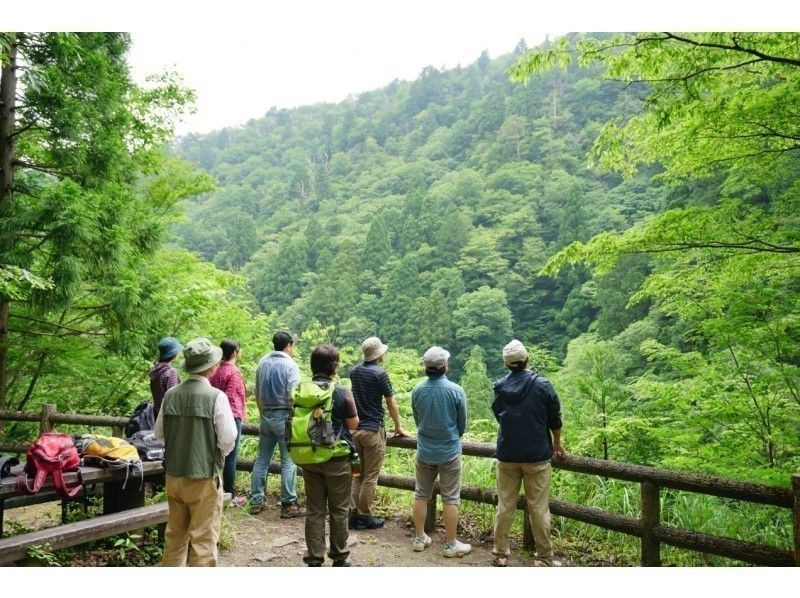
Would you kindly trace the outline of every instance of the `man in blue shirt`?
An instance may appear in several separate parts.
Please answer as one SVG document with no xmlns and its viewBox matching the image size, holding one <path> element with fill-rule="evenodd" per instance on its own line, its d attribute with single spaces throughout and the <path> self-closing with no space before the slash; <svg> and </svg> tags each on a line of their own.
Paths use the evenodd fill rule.
<svg viewBox="0 0 800 598">
<path fill-rule="evenodd" d="M 304 516 L 306 511 L 297 505 L 296 482 L 296 466 L 291 459 L 286 443 L 285 429 L 287 420 L 290 416 L 290 403 L 292 391 L 300 382 L 300 371 L 293 359 L 294 337 L 286 331 L 278 331 L 273 337 L 273 351 L 262 358 L 256 368 L 255 396 L 260 416 L 258 453 L 253 467 L 250 500 L 250 514 L 259 514 L 264 508 L 266 478 L 271 458 L 277 444 L 281 457 L 281 518 Z"/>
<path fill-rule="evenodd" d="M 413 517 L 416 535 L 412 543 L 413 550 L 421 552 L 433 541 L 425 534 L 424 527 L 428 502 L 432 495 L 434 483 L 438 475 L 443 505 L 443 515 L 446 537 L 443 553 L 444 557 L 462 557 L 471 551 L 471 545 L 459 542 L 456 538 L 461 479 L 461 438 L 466 428 L 466 397 L 463 388 L 447 379 L 449 352 L 440 347 L 434 346 L 427 350 L 423 357 L 427 378 L 413 389 L 411 397 L 413 416 L 418 429 L 417 444 L 415 497 L 413 509 Z"/>
</svg>

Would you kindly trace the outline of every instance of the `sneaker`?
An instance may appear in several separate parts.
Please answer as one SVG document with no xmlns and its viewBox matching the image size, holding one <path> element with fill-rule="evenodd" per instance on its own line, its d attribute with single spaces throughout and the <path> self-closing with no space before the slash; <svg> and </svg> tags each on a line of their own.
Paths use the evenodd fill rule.
<svg viewBox="0 0 800 598">
<path fill-rule="evenodd" d="M 534 567 L 561 567 L 562 565 L 561 561 L 556 560 L 552 558 L 546 559 L 541 559 L 537 557 L 534 563 Z"/>
<path fill-rule="evenodd" d="M 346 559 L 342 559 L 340 560 L 334 560 L 332 564 L 332 567 L 350 567 L 351 563 Z"/>
<path fill-rule="evenodd" d="M 417 537 L 413 538 L 412 544 L 413 550 L 417 552 L 421 552 L 432 544 L 432 540 L 426 533 L 423 538 Z"/>
<path fill-rule="evenodd" d="M 303 517 L 306 513 L 304 508 L 299 506 L 295 503 L 282 507 L 281 510 L 280 518 L 288 518 Z"/>
<path fill-rule="evenodd" d="M 444 545 L 443 556 L 450 558 L 453 557 L 462 557 L 471 552 L 472 548 L 470 544 L 463 543 L 457 540 L 452 544 L 447 543 Z"/>
<path fill-rule="evenodd" d="M 265 505 L 263 501 L 262 502 L 256 503 L 251 503 L 250 508 L 250 514 L 252 515 L 256 515 L 260 513 L 265 509 Z"/>
<path fill-rule="evenodd" d="M 357 515 L 355 523 L 355 529 L 359 530 L 368 529 L 375 529 L 383 527 L 385 523 L 385 519 L 377 517 L 371 516 L 365 516 Z"/>
</svg>

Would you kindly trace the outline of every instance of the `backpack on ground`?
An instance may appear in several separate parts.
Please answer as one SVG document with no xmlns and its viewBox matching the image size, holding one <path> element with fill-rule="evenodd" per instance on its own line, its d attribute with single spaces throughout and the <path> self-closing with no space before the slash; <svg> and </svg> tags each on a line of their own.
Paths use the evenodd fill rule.
<svg viewBox="0 0 800 598">
<path fill-rule="evenodd" d="M 83 463 L 88 466 L 95 466 L 113 470 L 126 469 L 126 476 L 123 488 L 125 487 L 129 475 L 142 477 L 143 483 L 143 470 L 142 461 L 136 448 L 124 439 L 93 434 L 86 434 L 77 438 L 76 443 L 83 456 Z"/>
<path fill-rule="evenodd" d="M 156 418 L 153 404 L 148 402 L 143 402 L 137 406 L 125 426 L 124 431 L 126 437 L 131 437 L 137 432 L 144 430 L 153 430 L 155 426 L 155 422 Z"/>
<path fill-rule="evenodd" d="M 142 430 L 133 434 L 127 441 L 136 448 L 140 457 L 144 461 L 154 461 L 163 460 L 165 452 L 165 446 L 163 440 L 156 439 L 154 431 L 150 430 Z"/>
<path fill-rule="evenodd" d="M 40 490 L 48 476 L 52 476 L 55 489 L 63 498 L 71 498 L 77 495 L 82 487 L 82 480 L 79 469 L 81 462 L 80 456 L 71 436 L 67 434 L 49 432 L 41 434 L 38 439 L 31 444 L 27 451 L 24 469 L 17 477 L 17 489 L 24 494 L 34 494 Z M 63 480 L 63 472 L 78 472 L 78 483 L 68 487 Z"/>
<path fill-rule="evenodd" d="M 287 444 L 292 460 L 299 465 L 324 463 L 334 457 L 349 456 L 351 449 L 349 443 L 338 434 L 334 434 L 332 419 L 334 383 L 327 383 L 322 386 L 310 381 L 303 381 L 294 389 L 291 408 L 291 417 L 287 422 Z"/>
</svg>

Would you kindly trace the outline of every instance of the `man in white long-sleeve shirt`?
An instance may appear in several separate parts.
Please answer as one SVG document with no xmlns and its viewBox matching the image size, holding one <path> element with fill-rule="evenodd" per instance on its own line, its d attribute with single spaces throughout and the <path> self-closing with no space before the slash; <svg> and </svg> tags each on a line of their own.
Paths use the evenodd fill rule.
<svg viewBox="0 0 800 598">
<path fill-rule="evenodd" d="M 155 424 L 155 436 L 165 440 L 165 454 L 164 463 L 169 511 L 162 562 L 162 566 L 216 566 L 218 554 L 217 547 L 220 531 L 223 494 L 220 475 L 225 457 L 234 447 L 237 431 L 227 396 L 221 391 L 212 387 L 208 379 L 216 369 L 222 357 L 222 350 L 205 338 L 197 338 L 184 346 L 184 369 L 189 375 L 187 380 L 167 391 Z"/>
</svg>

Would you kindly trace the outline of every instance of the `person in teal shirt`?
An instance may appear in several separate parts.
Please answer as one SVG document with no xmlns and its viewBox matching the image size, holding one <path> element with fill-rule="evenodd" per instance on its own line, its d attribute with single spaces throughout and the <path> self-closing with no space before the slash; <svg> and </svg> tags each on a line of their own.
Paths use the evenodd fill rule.
<svg viewBox="0 0 800 598">
<path fill-rule="evenodd" d="M 440 347 L 434 346 L 427 350 L 423 357 L 427 379 L 421 382 L 413 389 L 411 397 L 413 416 L 418 429 L 417 443 L 415 495 L 413 517 L 416 533 L 412 546 L 415 551 L 421 552 L 433 542 L 425 533 L 424 526 L 428 502 L 431 498 L 435 481 L 438 476 L 443 505 L 443 515 L 446 537 L 443 553 L 444 557 L 462 557 L 471 551 L 471 545 L 456 540 L 461 474 L 461 438 L 466 428 L 466 397 L 463 388 L 447 379 L 449 352 Z"/>
</svg>

